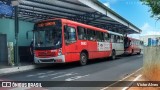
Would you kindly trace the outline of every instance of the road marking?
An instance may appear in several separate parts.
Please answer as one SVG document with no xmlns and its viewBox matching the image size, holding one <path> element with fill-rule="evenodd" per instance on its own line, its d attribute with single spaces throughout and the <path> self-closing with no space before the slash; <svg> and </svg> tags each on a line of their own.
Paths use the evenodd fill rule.
<svg viewBox="0 0 160 90">
<path fill-rule="evenodd" d="M 13 88 L 8 90 L 26 90 L 31 88 L 29 87 L 24 87 L 22 88 Z"/>
<path fill-rule="evenodd" d="M 82 78 L 90 75 L 88 74 L 89 75 L 80 76 L 76 76 L 65 79 L 65 81 L 71 81 Z"/>
<path fill-rule="evenodd" d="M 43 78 L 56 75 L 59 74 L 66 73 L 64 72 L 57 72 L 59 73 L 55 73 L 47 75 L 40 76 L 37 78 Z"/>
<path fill-rule="evenodd" d="M 32 75 L 28 75 L 25 77 L 30 77 L 37 76 L 50 73 L 55 72 L 53 71 L 49 71 L 45 73 L 38 73 L 34 75 L 30 74 Z"/>
<path fill-rule="evenodd" d="M 133 81 L 137 81 L 142 75 L 141 74 L 135 78 L 132 82 L 132 83 L 131 83 L 127 86 L 131 86 L 133 84 Z M 125 87 L 121 90 L 126 90 L 130 87 Z"/>
<path fill-rule="evenodd" d="M 99 90 L 105 90 L 109 88 L 109 87 L 114 85 L 120 82 L 121 81 L 122 81 L 129 77 L 133 75 L 137 72 L 141 70 L 142 68 L 139 69 L 129 75 L 125 77 L 120 80 L 119 80 L 116 82 L 112 84 L 111 84 L 108 86 L 101 89 Z"/>
<path fill-rule="evenodd" d="M 42 75 L 46 73 L 44 73 L 39 73 L 36 75 Z"/>
<path fill-rule="evenodd" d="M 28 75 L 25 77 L 31 77 L 36 75 Z"/>
<path fill-rule="evenodd" d="M 47 73 L 37 73 L 39 74 L 32 75 L 28 75 L 25 77 L 30 77 L 42 75 Z"/>
<path fill-rule="evenodd" d="M 140 56 L 136 56 L 138 57 L 142 57 L 142 55 L 138 55 Z"/>
<path fill-rule="evenodd" d="M 61 75 L 50 79 L 55 79 L 68 76 L 75 75 L 79 73 L 75 73 L 71 72 L 72 73 L 68 73 L 63 75 Z"/>
<path fill-rule="evenodd" d="M 53 71 L 49 71 L 46 73 L 51 73 L 55 71 Z"/>
</svg>

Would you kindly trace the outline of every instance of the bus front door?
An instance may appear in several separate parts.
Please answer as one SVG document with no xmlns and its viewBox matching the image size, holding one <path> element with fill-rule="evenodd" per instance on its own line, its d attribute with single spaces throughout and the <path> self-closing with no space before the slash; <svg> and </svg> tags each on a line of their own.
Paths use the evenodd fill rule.
<svg viewBox="0 0 160 90">
<path fill-rule="evenodd" d="M 72 25 L 67 25 L 67 26 L 64 30 L 65 45 L 65 51 L 66 53 L 65 54 L 66 62 L 70 62 L 79 60 L 79 56 L 77 42 L 77 33 L 76 26 Z"/>
</svg>

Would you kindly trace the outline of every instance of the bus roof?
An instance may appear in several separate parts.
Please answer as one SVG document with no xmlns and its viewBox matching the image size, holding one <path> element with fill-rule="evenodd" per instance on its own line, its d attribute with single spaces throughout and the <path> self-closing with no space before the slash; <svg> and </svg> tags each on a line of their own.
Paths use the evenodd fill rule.
<svg viewBox="0 0 160 90">
<path fill-rule="evenodd" d="M 93 26 L 81 23 L 74 21 L 62 18 L 55 18 L 53 19 L 43 20 L 36 23 L 37 24 L 38 23 L 45 22 L 53 20 L 61 20 L 62 22 L 67 24 L 68 23 L 76 25 L 82 27 L 95 30 L 95 31 L 108 32 L 108 30 L 103 29 Z"/>
</svg>

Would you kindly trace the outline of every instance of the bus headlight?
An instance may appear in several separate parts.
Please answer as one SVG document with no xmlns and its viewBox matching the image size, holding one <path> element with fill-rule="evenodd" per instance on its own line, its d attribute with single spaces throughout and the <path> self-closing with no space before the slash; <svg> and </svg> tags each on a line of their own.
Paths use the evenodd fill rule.
<svg viewBox="0 0 160 90">
<path fill-rule="evenodd" d="M 58 53 L 58 57 L 60 55 L 62 55 L 62 49 L 59 49 Z"/>
</svg>

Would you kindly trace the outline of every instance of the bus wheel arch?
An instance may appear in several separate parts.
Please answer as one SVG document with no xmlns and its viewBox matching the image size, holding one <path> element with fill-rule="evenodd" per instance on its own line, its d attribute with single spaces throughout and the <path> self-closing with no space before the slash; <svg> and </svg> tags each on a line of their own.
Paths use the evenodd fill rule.
<svg viewBox="0 0 160 90">
<path fill-rule="evenodd" d="M 87 64 L 88 59 L 89 55 L 87 50 L 82 50 L 80 54 L 80 61 L 79 61 L 81 66 L 83 66 Z"/>
</svg>

